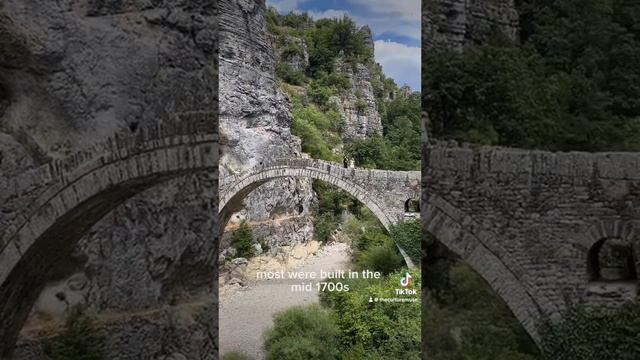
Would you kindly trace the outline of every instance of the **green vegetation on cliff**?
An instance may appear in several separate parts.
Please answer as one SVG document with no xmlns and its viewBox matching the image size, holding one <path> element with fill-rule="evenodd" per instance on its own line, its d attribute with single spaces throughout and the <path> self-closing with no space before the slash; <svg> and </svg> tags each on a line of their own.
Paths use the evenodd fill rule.
<svg viewBox="0 0 640 360">
<path fill-rule="evenodd" d="M 425 58 L 424 89 L 424 105 L 430 116 L 432 136 L 486 144 L 542 149 L 599 151 L 608 150 L 640 151 L 640 69 L 637 65 L 640 58 L 640 4 L 622 0 L 527 0 L 520 2 L 521 30 L 519 42 L 513 43 L 498 35 L 486 45 L 470 48 L 461 53 L 449 52 L 432 52 Z"/>
<path fill-rule="evenodd" d="M 275 37 L 279 55 L 277 74 L 293 104 L 293 134 L 301 138 L 303 151 L 315 158 L 338 162 L 342 162 L 344 155 L 354 158 L 357 166 L 395 170 L 418 170 L 420 165 L 420 123 L 421 109 L 420 96 L 416 94 L 406 96 L 399 95 L 390 100 L 389 94 L 402 94 L 393 80 L 384 75 L 379 65 L 374 63 L 372 49 L 367 43 L 367 33 L 358 28 L 353 20 L 346 16 L 340 19 L 323 19 L 315 21 L 306 14 L 294 14 L 280 15 L 272 8 L 268 12 L 267 21 L 268 29 Z M 338 60 L 353 67 L 359 64 L 366 66 L 371 74 L 371 84 L 383 125 L 383 134 L 379 137 L 374 137 L 347 144 L 343 143 L 343 130 L 342 115 L 332 98 L 338 98 L 353 91 L 351 80 L 337 64 Z M 309 62 L 305 68 L 292 68 L 288 61 L 303 58 L 306 50 Z M 354 105 L 357 112 L 363 112 L 368 106 L 361 93 L 355 93 L 356 101 Z"/>
<path fill-rule="evenodd" d="M 397 170 L 418 170 L 420 163 L 420 94 L 405 94 L 394 82 L 383 74 L 381 66 L 374 62 L 368 31 L 357 27 L 351 18 L 313 20 L 305 14 L 280 15 L 270 8 L 267 20 L 269 30 L 274 36 L 278 55 L 277 74 L 282 88 L 291 99 L 293 120 L 292 133 L 302 139 L 302 150 L 314 158 L 341 163 L 348 158 L 354 159 L 356 166 Z M 420 240 L 413 231 L 418 222 L 396 227 L 390 235 L 372 212 L 347 193 L 319 181 L 314 181 L 313 188 L 318 197 L 313 213 L 315 220 L 314 238 L 325 243 L 338 233 L 349 240 L 352 251 L 352 261 L 356 269 L 382 272 L 384 278 L 375 280 L 367 279 L 347 280 L 352 289 L 348 292 L 324 294 L 322 307 L 295 308 L 281 313 L 265 339 L 269 359 L 420 359 L 420 303 L 368 303 L 369 296 L 394 297 L 404 262 L 396 246 L 399 238 L 419 254 Z M 382 121 L 383 134 L 359 141 L 345 141 L 345 110 L 360 115 L 370 112 L 373 97 Z M 353 83 L 356 72 L 372 83 L 363 91 Z M 419 289 L 419 279 L 412 287 Z"/>
</svg>

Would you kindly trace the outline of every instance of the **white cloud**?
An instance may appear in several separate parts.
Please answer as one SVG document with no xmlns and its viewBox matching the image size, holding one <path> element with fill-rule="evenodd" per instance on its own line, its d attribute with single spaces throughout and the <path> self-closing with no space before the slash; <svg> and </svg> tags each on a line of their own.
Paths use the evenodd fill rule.
<svg viewBox="0 0 640 360">
<path fill-rule="evenodd" d="M 421 2 L 418 0 L 397 0 L 393 1 L 385 0 L 346 0 L 355 5 L 365 6 L 369 8 L 372 13 L 378 15 L 383 15 L 388 19 L 394 19 L 412 22 L 421 21 Z"/>
<path fill-rule="evenodd" d="M 280 14 L 287 14 L 293 10 L 297 10 L 301 2 L 303 2 L 306 0 L 269 0 L 267 5 L 272 6 L 276 8 Z"/>
<path fill-rule="evenodd" d="M 420 80 L 421 68 L 421 47 L 411 47 L 407 45 L 395 42 L 379 40 L 375 42 L 375 57 L 377 62 L 381 64 L 386 75 L 392 78 L 401 86 L 405 84 L 409 85 L 415 90 L 420 90 L 421 78 Z"/>
<path fill-rule="evenodd" d="M 322 12 L 310 11 L 308 12 L 310 16 L 314 19 L 337 18 L 341 18 L 345 15 L 349 15 L 350 14 L 346 11 L 342 10 L 328 9 L 329 10 L 321 11 Z"/>
</svg>

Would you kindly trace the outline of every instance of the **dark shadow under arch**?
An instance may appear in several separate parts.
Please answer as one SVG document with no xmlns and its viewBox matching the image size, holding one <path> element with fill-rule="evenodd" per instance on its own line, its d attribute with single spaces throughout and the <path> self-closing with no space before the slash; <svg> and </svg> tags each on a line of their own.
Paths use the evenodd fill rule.
<svg viewBox="0 0 640 360">
<path fill-rule="evenodd" d="M 466 263 L 487 282 L 498 296 L 504 301 L 534 342 L 539 344 L 541 335 L 537 332 L 544 315 L 539 302 L 539 298 L 533 296 L 504 261 L 491 250 L 483 236 L 487 236 L 489 234 L 475 234 L 468 229 L 483 229 L 468 216 L 435 194 L 425 194 L 422 204 L 423 234 L 431 234 L 443 245 Z"/>
</svg>

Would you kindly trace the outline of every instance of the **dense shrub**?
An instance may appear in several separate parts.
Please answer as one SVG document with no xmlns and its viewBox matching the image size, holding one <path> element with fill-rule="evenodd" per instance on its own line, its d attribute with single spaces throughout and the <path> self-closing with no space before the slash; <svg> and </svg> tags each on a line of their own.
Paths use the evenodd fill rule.
<svg viewBox="0 0 640 360">
<path fill-rule="evenodd" d="M 340 224 L 343 212 L 348 211 L 352 212 L 357 211 L 360 205 L 356 199 L 344 191 L 315 179 L 313 183 L 313 189 L 318 197 L 318 202 L 315 206 L 314 211 L 315 222 L 314 227 L 314 238 L 319 241 L 324 242 L 328 240 L 330 236 L 334 233 Z"/>
<path fill-rule="evenodd" d="M 384 137 L 374 137 L 354 142 L 345 147 L 346 152 L 355 160 L 357 165 L 363 167 L 396 170 L 419 170 L 421 158 L 421 130 L 420 126 L 421 116 L 420 99 L 418 95 L 413 95 L 407 98 L 401 96 L 394 100 L 386 103 L 382 116 L 384 132 Z"/>
<path fill-rule="evenodd" d="M 420 340 L 421 302 L 387 303 L 367 302 L 368 297 L 388 298 L 396 296 L 393 290 L 399 287 L 398 283 L 404 272 L 391 274 L 381 279 L 369 279 L 347 280 L 350 286 L 350 292 L 327 292 L 321 293 L 321 302 L 335 311 L 337 323 L 341 331 L 341 343 L 344 350 L 342 359 L 421 359 L 420 350 Z M 413 279 L 412 288 L 420 289 L 420 273 L 412 273 Z"/>
<path fill-rule="evenodd" d="M 339 359 L 340 348 L 339 343 L 339 331 L 331 312 L 318 306 L 311 306 L 307 307 L 297 307 L 289 309 L 276 315 L 273 328 L 265 334 L 265 347 L 267 354 L 267 359 L 280 360 L 298 360 L 303 359 L 326 360 L 334 360 Z"/>
<path fill-rule="evenodd" d="M 416 264 L 420 264 L 422 253 L 421 247 L 422 237 L 422 224 L 420 220 L 404 222 L 392 227 L 391 232 L 391 236 L 395 243 L 399 245 Z"/>
<path fill-rule="evenodd" d="M 433 136 L 481 143 L 556 150 L 638 150 L 640 132 L 636 124 L 640 114 L 640 68 L 636 66 L 640 53 L 640 37 L 637 25 L 640 12 L 640 4 L 619 0 L 570 0 L 553 2 L 545 0 L 529 0 L 519 2 L 522 29 L 519 41 L 514 44 L 498 37 L 487 44 L 458 53 L 450 52 L 431 52 L 425 59 L 425 68 L 430 70 L 423 73 L 425 108 L 430 115 Z"/>
<path fill-rule="evenodd" d="M 241 352 L 232 351 L 234 352 L 229 352 L 224 355 L 223 354 L 222 360 L 252 360 L 253 358 Z"/>
<path fill-rule="evenodd" d="M 59 336 L 53 339 L 45 348 L 45 353 L 53 360 L 101 360 L 106 359 L 104 351 L 104 338 L 97 333 L 90 318 L 82 313 L 79 308 L 74 308 L 67 319 L 63 333 Z"/>
<path fill-rule="evenodd" d="M 276 66 L 276 73 L 278 77 L 287 83 L 295 85 L 303 85 L 305 82 L 305 76 L 303 72 L 298 70 L 293 69 L 292 67 L 285 63 L 280 62 Z"/>
<path fill-rule="evenodd" d="M 399 254 L 396 245 L 392 241 L 388 240 L 382 244 L 369 247 L 357 254 L 357 265 L 360 270 L 367 270 L 378 271 L 384 274 L 388 274 L 401 268 L 404 262 L 403 258 Z"/>
<path fill-rule="evenodd" d="M 247 222 L 244 219 L 240 224 L 238 229 L 233 232 L 231 245 L 236 251 L 236 256 L 244 258 L 250 258 L 254 256 L 255 252 L 255 248 L 253 242 L 253 235 L 252 230 Z"/>
<path fill-rule="evenodd" d="M 543 336 L 542 349 L 546 358 L 556 360 L 599 360 L 603 359 L 620 360 L 634 360 L 640 358 L 640 303 L 634 302 L 627 305 L 618 311 L 602 311 L 577 308 L 568 312 L 560 322 L 547 324 L 542 331 Z"/>
</svg>

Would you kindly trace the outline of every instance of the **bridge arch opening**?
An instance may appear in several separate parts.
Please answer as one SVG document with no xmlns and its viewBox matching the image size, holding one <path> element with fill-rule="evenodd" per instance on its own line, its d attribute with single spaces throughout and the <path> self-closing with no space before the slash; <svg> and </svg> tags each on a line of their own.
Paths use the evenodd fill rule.
<svg viewBox="0 0 640 360">
<path fill-rule="evenodd" d="M 223 230 L 230 218 L 232 214 L 238 212 L 244 207 L 243 202 L 249 194 L 259 187 L 273 180 L 292 177 L 319 180 L 336 187 L 348 193 L 373 212 L 384 227 L 389 231 L 391 225 L 398 221 L 385 212 L 385 207 L 376 196 L 376 194 L 372 194 L 356 183 L 319 169 L 296 169 L 288 171 L 284 169 L 275 168 L 271 169 L 266 167 L 263 171 L 257 171 L 250 174 L 237 180 L 228 188 L 221 191 L 220 211 L 221 217 L 221 230 Z"/>
<path fill-rule="evenodd" d="M 612 237 L 614 238 L 605 238 L 600 240 L 593 244 L 588 253 L 588 259 L 587 268 L 589 280 L 593 282 L 637 282 L 638 278 L 635 266 L 636 260 L 633 251 L 633 245 L 627 240 L 620 238 Z"/>
<path fill-rule="evenodd" d="M 422 204 L 423 234 L 428 234 L 436 239 L 436 245 L 441 245 L 449 252 L 453 253 L 462 262 L 467 265 L 487 283 L 495 295 L 504 302 L 534 343 L 539 344 L 540 338 L 538 331 L 541 319 L 543 319 L 543 311 L 531 292 L 524 286 L 509 264 L 502 259 L 491 246 L 499 235 L 483 231 L 481 226 L 465 213 L 434 193 L 424 191 Z"/>
<path fill-rule="evenodd" d="M 0 233 L 0 325 L 0 357 L 8 356 L 13 350 L 19 333 L 44 286 L 63 268 L 78 241 L 103 217 L 118 206 L 139 193 L 172 179 L 196 173 L 217 171 L 217 134 L 183 135 L 179 133 L 165 136 L 159 128 L 157 133 L 130 139 L 110 140 L 104 150 L 93 155 L 85 153 L 54 164 L 47 164 L 22 177 L 15 178 L 16 188 L 30 188 L 41 186 L 43 191 L 34 198 L 13 224 Z"/>
<path fill-rule="evenodd" d="M 406 213 L 420 213 L 420 201 L 417 199 L 410 198 L 405 201 L 405 203 L 404 207 Z"/>
<path fill-rule="evenodd" d="M 404 220 L 405 211 L 405 199 L 415 197 L 418 191 L 409 185 L 419 186 L 419 172 L 395 172 L 402 176 L 396 177 L 387 171 L 350 168 L 345 168 L 337 164 L 324 161 L 307 159 L 281 159 L 266 164 L 262 163 L 255 168 L 240 176 L 231 176 L 227 179 L 222 179 L 220 202 L 220 232 L 224 231 L 231 217 L 244 208 L 244 200 L 257 188 L 273 180 L 285 178 L 305 178 L 319 181 L 333 186 L 346 192 L 371 211 L 387 232 L 391 231 L 392 226 Z M 389 190 L 385 186 L 405 187 L 404 192 L 395 196 L 390 195 L 391 191 L 374 190 L 376 186 Z M 410 268 L 415 266 L 409 257 L 402 249 L 398 248 L 405 261 Z M 363 183 L 368 181 L 372 183 L 371 188 Z"/>
</svg>

